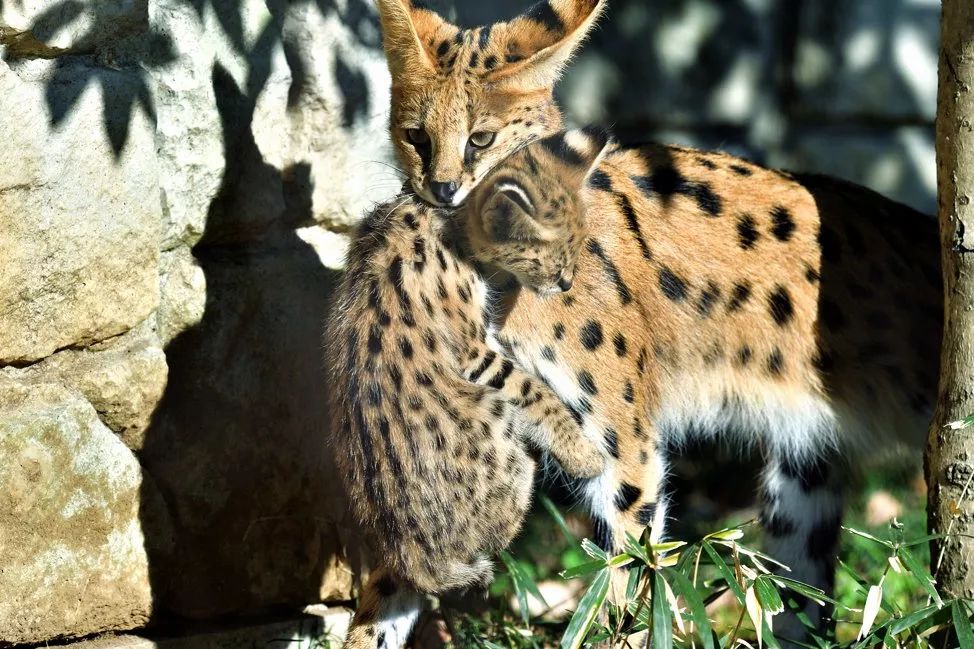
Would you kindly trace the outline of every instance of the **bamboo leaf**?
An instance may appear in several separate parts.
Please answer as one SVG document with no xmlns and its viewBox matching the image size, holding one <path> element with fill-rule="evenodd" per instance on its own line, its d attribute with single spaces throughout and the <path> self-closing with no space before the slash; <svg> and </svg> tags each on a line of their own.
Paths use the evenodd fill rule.
<svg viewBox="0 0 974 649">
<path fill-rule="evenodd" d="M 769 579 L 765 577 L 758 577 L 753 584 L 758 600 L 764 610 L 772 615 L 778 614 L 784 612 L 784 604 L 773 582 Z"/>
<path fill-rule="evenodd" d="M 610 568 L 603 568 L 597 575 L 592 584 L 585 592 L 565 631 L 560 645 L 561 649 L 578 649 L 582 644 L 594 620 L 605 600 L 608 591 L 610 579 Z"/>
<path fill-rule="evenodd" d="M 577 541 L 569 528 L 565 519 L 558 508 L 546 494 L 540 494 L 540 501 L 546 510 L 553 519 L 568 541 L 573 545 Z"/>
<path fill-rule="evenodd" d="M 566 580 L 571 579 L 598 571 L 606 566 L 606 562 L 601 560 L 595 560 L 586 562 L 559 572 L 559 576 Z"/>
<path fill-rule="evenodd" d="M 890 632 L 896 635 L 907 629 L 911 628 L 936 613 L 940 609 L 935 604 L 915 611 L 891 623 L 890 628 Z"/>
<path fill-rule="evenodd" d="M 745 594 L 738 583 L 733 572 L 724 560 L 708 541 L 703 541 L 702 546 L 716 568 L 736 596 L 739 602 L 743 604 L 745 601 Z"/>
<path fill-rule="evenodd" d="M 843 529 L 853 534 L 894 550 L 894 547 L 892 543 L 878 538 L 868 533 L 848 527 L 842 526 Z"/>
<path fill-rule="evenodd" d="M 900 547 L 897 551 L 897 556 L 906 566 L 914 577 L 920 584 L 938 607 L 943 607 L 943 602 L 939 594 L 934 586 L 934 581 L 924 565 L 908 550 L 904 547 Z"/>
<path fill-rule="evenodd" d="M 666 570 L 665 574 L 673 584 L 678 594 L 683 597 L 689 611 L 691 621 L 695 626 L 704 649 L 716 649 L 713 639 L 713 633 L 703 600 L 688 578 L 678 570 Z"/>
<path fill-rule="evenodd" d="M 974 649 L 974 635 L 969 618 L 960 602 L 955 600 L 952 605 L 952 612 L 953 622 L 957 638 L 961 649 Z"/>
<path fill-rule="evenodd" d="M 673 634 L 670 607 L 665 594 L 666 585 L 661 572 L 657 571 L 653 573 L 654 577 L 652 599 L 653 621 L 653 640 L 652 645 L 654 649 L 672 649 L 673 643 Z"/>
<path fill-rule="evenodd" d="M 583 551 L 593 559 L 599 559 L 604 562 L 608 560 L 608 554 L 589 539 L 586 538 L 581 541 L 581 547 Z"/>
<path fill-rule="evenodd" d="M 745 595 L 745 603 L 746 609 L 756 632 L 758 645 L 759 648 L 763 646 L 764 612 L 759 602 L 753 585 L 747 588 Z"/>
<path fill-rule="evenodd" d="M 874 622 L 879 610 L 883 595 L 882 584 L 871 586 L 867 595 L 866 602 L 863 611 L 863 616 L 862 623 L 857 638 L 859 641 L 868 634 Z"/>
</svg>

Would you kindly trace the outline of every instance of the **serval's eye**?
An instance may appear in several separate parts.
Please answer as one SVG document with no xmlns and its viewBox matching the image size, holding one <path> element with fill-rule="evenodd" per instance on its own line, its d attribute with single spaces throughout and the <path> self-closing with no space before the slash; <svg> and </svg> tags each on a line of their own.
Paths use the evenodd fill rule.
<svg viewBox="0 0 974 649">
<path fill-rule="evenodd" d="M 407 139 L 414 145 L 424 145 L 429 143 L 429 136 L 425 130 L 421 128 L 411 128 L 406 130 Z"/>
<path fill-rule="evenodd" d="M 488 147 L 494 142 L 496 133 L 492 132 L 476 132 L 470 135 L 469 142 L 470 146 L 480 149 Z"/>
</svg>

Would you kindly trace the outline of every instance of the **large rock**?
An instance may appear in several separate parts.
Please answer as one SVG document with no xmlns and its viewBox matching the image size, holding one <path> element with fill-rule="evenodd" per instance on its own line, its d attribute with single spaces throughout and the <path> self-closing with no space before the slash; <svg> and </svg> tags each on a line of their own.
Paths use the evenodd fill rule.
<svg viewBox="0 0 974 649">
<path fill-rule="evenodd" d="M 83 350 L 65 350 L 23 369 L 11 367 L 0 369 L 0 374 L 32 383 L 63 383 L 79 390 L 93 406 L 101 419 L 130 449 L 137 450 L 141 447 L 145 431 L 166 385 L 167 369 L 165 356 L 151 327 L 151 322 L 147 321 L 129 333 Z"/>
<path fill-rule="evenodd" d="M 286 7 L 260 0 L 212 0 L 214 11 L 200 13 L 183 0 L 160 0 L 150 5 L 150 24 L 154 33 L 174 43 L 173 58 L 152 68 L 158 116 L 158 138 L 165 221 L 163 248 L 197 244 L 205 229 L 209 242 L 244 244 L 256 241 L 282 225 L 293 227 L 323 223 L 331 227 L 349 228 L 371 203 L 396 194 L 402 182 L 390 166 L 392 156 L 386 133 L 390 83 L 381 50 L 374 8 L 364 0 L 335 3 L 293 3 Z"/>
<path fill-rule="evenodd" d="M 169 371 L 168 385 L 145 435 L 140 457 L 148 473 L 153 476 L 171 510 L 174 523 L 175 553 L 154 562 L 153 591 L 168 593 L 157 600 L 176 615 L 199 618 L 258 610 L 276 603 L 304 604 L 325 599 L 346 599 L 351 596 L 352 578 L 343 558 L 340 523 L 344 513 L 342 489 L 323 439 L 328 421 L 323 398 L 329 388 L 322 355 L 322 329 L 328 298 L 336 273 L 325 268 L 315 250 L 291 231 L 256 246 L 208 246 L 206 236 L 196 250 L 196 259 L 205 276 L 206 304 L 200 322 L 171 339 L 166 349 Z"/>
<path fill-rule="evenodd" d="M 78 393 L 56 384 L 24 384 L 0 377 L 0 518 L 0 644 L 36 643 L 142 626 L 152 613 L 153 593 L 150 588 L 147 540 L 158 556 L 167 552 L 166 519 L 158 493 L 143 480 L 138 462 L 120 440 L 100 422 L 94 409 Z M 157 536 L 146 540 L 141 529 L 149 519 Z"/>
<path fill-rule="evenodd" d="M 84 51 L 106 44 L 110 44 L 126 36 L 143 32 L 147 25 L 147 0 L 73 0 L 69 2 L 52 2 L 48 0 L 19 0 L 14 2 L 0 3 L 0 42 L 2 42 L 3 24 L 10 35 L 11 53 L 17 56 L 48 55 L 58 53 Z M 12 38 L 15 33 L 19 38 Z"/>
<path fill-rule="evenodd" d="M 145 319 L 158 303 L 158 235 L 161 218 L 152 122 L 134 102 L 142 83 L 139 73 L 92 67 L 86 59 L 74 58 L 59 62 L 26 61 L 12 68 L 0 60 L 0 141 L 4 142 L 0 171 L 0 315 L 0 363 L 25 363 L 44 357 L 61 348 L 88 345 L 119 334 Z M 120 95 L 133 99 L 125 115 L 113 110 Z M 123 126 L 125 145 L 117 154 L 112 140 Z"/>
</svg>

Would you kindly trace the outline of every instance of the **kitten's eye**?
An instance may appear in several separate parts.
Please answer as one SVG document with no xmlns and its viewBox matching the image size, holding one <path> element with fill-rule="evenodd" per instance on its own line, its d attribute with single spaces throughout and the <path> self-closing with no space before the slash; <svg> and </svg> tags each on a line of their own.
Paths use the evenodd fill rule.
<svg viewBox="0 0 974 649">
<path fill-rule="evenodd" d="M 469 142 L 470 146 L 481 149 L 488 147 L 493 143 L 496 135 L 494 132 L 476 132 L 470 135 Z"/>
<path fill-rule="evenodd" d="M 407 139 L 414 145 L 424 145 L 429 143 L 429 137 L 425 130 L 421 128 L 411 128 L 406 130 Z"/>
</svg>

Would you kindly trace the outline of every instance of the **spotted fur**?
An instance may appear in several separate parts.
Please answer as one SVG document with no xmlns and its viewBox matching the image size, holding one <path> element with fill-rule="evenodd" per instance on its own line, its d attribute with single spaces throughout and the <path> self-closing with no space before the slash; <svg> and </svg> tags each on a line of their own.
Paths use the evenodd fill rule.
<svg viewBox="0 0 974 649">
<path fill-rule="evenodd" d="M 504 354 L 488 332 L 486 285 L 472 262 L 499 264 L 541 299 L 560 291 L 573 275 L 585 231 L 583 205 L 587 173 L 597 162 L 608 138 L 595 131 L 552 135 L 513 154 L 493 171 L 458 214 L 430 207 L 409 193 L 375 210 L 362 223 L 350 251 L 348 267 L 327 332 L 330 368 L 335 378 L 333 445 L 354 513 L 373 547 L 378 570 L 365 586 L 346 647 L 401 647 L 418 611 L 419 593 L 436 593 L 488 582 L 492 573 L 488 555 L 506 546 L 520 526 L 530 499 L 535 463 L 526 445 L 550 453 L 567 473 L 582 478 L 598 475 L 606 465 L 602 447 L 586 439 L 579 418 L 542 382 L 524 372 Z M 576 156 L 567 162 L 556 155 L 565 146 Z"/>
<path fill-rule="evenodd" d="M 648 524 L 656 538 L 663 534 L 666 517 L 664 448 L 681 446 L 690 434 L 725 435 L 759 449 L 767 458 L 762 498 L 770 547 L 793 565 L 792 576 L 828 588 L 844 476 L 867 453 L 922 439 L 934 400 L 942 322 L 940 260 L 935 221 L 863 188 L 830 178 L 774 172 L 732 156 L 650 144 L 640 148 L 614 147 L 588 181 L 587 231 L 571 293 L 544 302 L 527 290 L 506 294 L 498 305 L 499 339 L 523 367 L 544 379 L 578 416 L 587 431 L 597 431 L 610 456 L 603 474 L 578 486 L 594 516 L 596 534 L 604 545 L 619 545 L 626 531 L 637 534 Z M 429 11 L 406 7 L 397 0 L 380 0 L 393 81 L 391 136 L 417 194 L 435 204 L 428 181 L 458 179 L 457 203 L 508 150 L 559 128 L 561 119 L 550 92 L 558 72 L 598 16 L 603 4 L 592 0 L 548 0 L 511 22 L 462 32 Z M 466 159 L 463 146 L 478 129 L 497 133 L 492 144 Z M 432 143 L 425 153 L 405 139 L 406 127 L 422 126 Z M 809 606 L 810 618 L 819 619 L 819 609 Z"/>
</svg>

